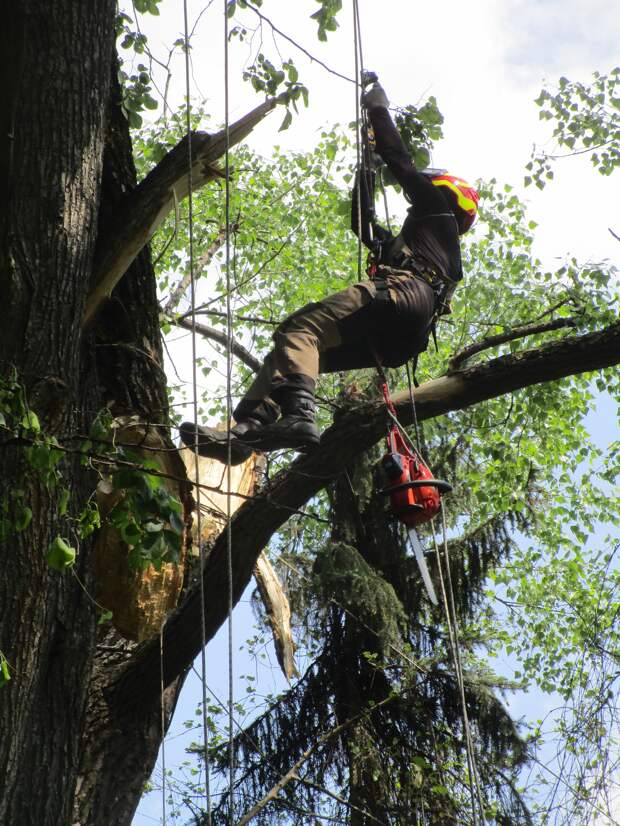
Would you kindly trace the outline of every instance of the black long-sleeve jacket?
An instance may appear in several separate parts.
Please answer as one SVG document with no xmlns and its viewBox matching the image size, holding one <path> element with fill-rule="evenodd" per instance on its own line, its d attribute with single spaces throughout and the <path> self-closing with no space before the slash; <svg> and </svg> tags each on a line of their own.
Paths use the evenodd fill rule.
<svg viewBox="0 0 620 826">
<path fill-rule="evenodd" d="M 374 171 L 364 180 L 363 174 L 353 190 L 351 225 L 353 230 L 367 247 L 376 253 L 379 247 L 379 262 L 394 267 L 401 267 L 405 261 L 417 271 L 436 274 L 442 281 L 455 284 L 463 278 L 458 228 L 457 223 L 441 190 L 433 185 L 429 177 L 417 171 L 387 109 L 382 106 L 369 110 L 369 118 L 374 131 L 377 151 L 401 186 L 411 205 L 399 235 L 395 237 L 376 221 L 373 202 L 374 184 Z"/>
</svg>

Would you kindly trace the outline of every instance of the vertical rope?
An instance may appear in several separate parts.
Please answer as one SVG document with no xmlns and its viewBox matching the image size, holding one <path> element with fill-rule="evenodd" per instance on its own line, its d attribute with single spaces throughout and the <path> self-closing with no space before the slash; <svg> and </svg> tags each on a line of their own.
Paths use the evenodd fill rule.
<svg viewBox="0 0 620 826">
<path fill-rule="evenodd" d="M 164 622 L 160 627 L 160 714 L 161 736 L 162 774 L 162 825 L 166 826 L 167 821 L 166 804 L 166 765 L 165 742 L 166 721 L 165 720 L 165 691 L 164 680 L 163 657 L 163 632 Z"/>
<path fill-rule="evenodd" d="M 194 458 L 195 491 L 197 522 L 197 532 L 200 562 L 200 602 L 202 646 L 201 652 L 202 716 L 205 768 L 205 792 L 207 811 L 207 826 L 211 826 L 212 820 L 211 808 L 209 739 L 207 715 L 205 605 L 204 577 L 205 559 L 202 536 L 199 467 L 198 460 L 198 395 L 197 372 L 196 323 L 196 291 L 194 265 L 193 210 L 193 195 L 191 123 L 189 41 L 188 5 L 187 0 L 183 0 L 185 57 L 186 127 L 188 175 L 188 217 L 190 288 L 192 335 L 192 368 L 193 408 L 195 431 Z"/>
<path fill-rule="evenodd" d="M 357 215 L 358 237 L 357 260 L 357 280 L 362 281 L 362 217 L 361 213 L 362 177 L 363 171 L 360 129 L 361 112 L 360 108 L 361 86 L 360 80 L 361 72 L 359 55 L 360 51 L 359 44 L 357 0 L 353 0 L 354 58 L 354 68 L 355 84 L 354 88 L 355 100 L 356 146 L 356 161 Z"/>
<path fill-rule="evenodd" d="M 485 825 L 484 806 L 480 789 L 480 781 L 475 754 L 467 710 L 465 701 L 464 684 L 458 627 L 450 566 L 445 509 L 441 506 L 444 560 L 446 567 L 448 586 L 455 644 L 455 652 L 460 682 L 466 735 L 471 753 L 471 761 L 473 772 L 473 779 L 480 813 L 481 823 Z"/>
<path fill-rule="evenodd" d="M 408 360 L 406 364 L 406 369 L 410 402 L 412 413 L 412 417 L 414 428 L 417 449 L 421 456 L 421 447 L 420 434 L 414 395 L 413 383 L 411 373 L 410 363 Z"/>
<path fill-rule="evenodd" d="M 227 557 L 228 579 L 228 717 L 229 741 L 229 823 L 234 824 L 234 738 L 233 729 L 234 725 L 233 702 L 234 698 L 233 647 L 233 624 L 232 617 L 234 605 L 231 518 L 231 496 L 232 478 L 231 467 L 232 435 L 230 427 L 232 415 L 232 371 L 233 367 L 232 346 L 233 321 L 232 316 L 230 264 L 230 157 L 229 106 L 229 32 L 227 8 L 227 2 L 224 0 L 224 86 L 225 108 L 225 215 L 226 237 L 225 251 L 226 257 L 226 308 L 227 330 L 226 409 L 226 415 L 228 426 L 227 455 Z"/>
<path fill-rule="evenodd" d="M 473 821 L 473 826 L 477 826 L 478 821 L 476 807 L 476 795 L 474 787 L 474 775 L 470 742 L 468 735 L 468 724 L 463 683 L 461 674 L 457 664 L 456 646 L 449 608 L 439 548 L 436 537 L 435 528 L 433 522 L 433 538 L 438 567 L 443 607 L 455 672 L 461 702 L 464 724 L 464 734 L 468 772 L 468 783 Z"/>
</svg>

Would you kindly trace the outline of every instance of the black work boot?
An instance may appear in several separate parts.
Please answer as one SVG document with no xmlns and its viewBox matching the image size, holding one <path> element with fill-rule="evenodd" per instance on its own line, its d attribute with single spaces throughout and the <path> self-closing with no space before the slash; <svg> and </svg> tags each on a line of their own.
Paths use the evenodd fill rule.
<svg viewBox="0 0 620 826">
<path fill-rule="evenodd" d="M 307 450 L 319 445 L 320 435 L 315 422 L 315 404 L 314 393 L 308 389 L 284 386 L 279 390 L 277 400 L 283 414 L 277 422 L 256 427 L 250 426 L 238 435 L 239 441 L 260 451 L 271 451 L 285 448 L 302 450 Z"/>
<path fill-rule="evenodd" d="M 194 451 L 196 447 L 196 432 L 197 434 L 197 451 L 200 456 L 215 459 L 226 464 L 228 460 L 228 431 L 199 425 L 195 426 L 193 422 L 185 422 L 180 425 L 180 435 L 184 444 Z M 238 440 L 239 431 L 243 431 L 245 427 L 260 427 L 261 422 L 248 420 L 237 425 L 231 429 L 230 456 L 232 467 L 241 464 L 251 456 L 253 449 Z"/>
<path fill-rule="evenodd" d="M 251 447 L 247 446 L 238 439 L 248 430 L 255 430 L 274 421 L 279 413 L 276 405 L 261 400 L 243 399 L 236 408 L 233 414 L 237 422 L 231 430 L 231 465 L 236 466 L 246 461 L 255 450 Z M 207 458 L 213 458 L 226 464 L 228 460 L 228 431 L 202 426 L 195 427 L 193 422 L 185 422 L 180 427 L 180 433 L 182 441 L 193 450 L 196 445 L 196 431 L 198 435 L 198 454 Z"/>
</svg>

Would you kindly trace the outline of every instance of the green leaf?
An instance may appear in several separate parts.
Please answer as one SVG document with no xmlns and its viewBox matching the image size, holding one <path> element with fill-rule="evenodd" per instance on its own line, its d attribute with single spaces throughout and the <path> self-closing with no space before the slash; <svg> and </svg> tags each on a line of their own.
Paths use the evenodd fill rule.
<svg viewBox="0 0 620 826">
<path fill-rule="evenodd" d="M 121 537 L 127 544 L 132 545 L 138 544 L 142 537 L 142 531 L 139 525 L 132 519 L 130 521 L 122 523 L 118 526 Z"/>
<path fill-rule="evenodd" d="M 24 429 L 39 433 L 41 430 L 39 419 L 34 411 L 28 410 L 24 415 L 22 419 L 21 425 Z"/>
<path fill-rule="evenodd" d="M 58 512 L 60 516 L 64 516 L 66 514 L 70 497 L 70 491 L 66 488 L 62 488 L 59 495 L 58 504 Z"/>
<path fill-rule="evenodd" d="M 0 651 L 0 687 L 4 686 L 7 683 L 11 680 L 11 677 L 8 662 L 5 657 Z"/>
<path fill-rule="evenodd" d="M 56 537 L 50 545 L 46 558 L 48 565 L 54 569 L 61 572 L 66 570 L 69 567 L 73 566 L 76 558 L 76 550 L 69 545 L 62 537 Z"/>
<path fill-rule="evenodd" d="M 32 510 L 27 506 L 22 506 L 19 510 L 15 519 L 13 527 L 16 532 L 21 532 L 27 529 L 31 522 L 33 515 Z"/>
<path fill-rule="evenodd" d="M 85 539 L 101 526 L 101 516 L 97 505 L 93 503 L 88 503 L 79 515 L 78 518 L 79 532 L 80 538 Z"/>
<path fill-rule="evenodd" d="M 287 110 L 284 118 L 279 128 L 278 132 L 284 131 L 288 129 L 292 122 L 292 114 L 290 110 Z"/>
<path fill-rule="evenodd" d="M 113 616 L 113 612 L 109 610 L 103 610 L 99 616 L 97 624 L 101 625 L 112 620 Z"/>
</svg>

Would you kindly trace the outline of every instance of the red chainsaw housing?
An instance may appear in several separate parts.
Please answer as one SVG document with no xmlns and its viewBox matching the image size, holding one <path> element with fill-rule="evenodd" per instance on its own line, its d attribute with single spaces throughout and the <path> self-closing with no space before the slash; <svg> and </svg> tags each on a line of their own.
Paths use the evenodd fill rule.
<svg viewBox="0 0 620 826">
<path fill-rule="evenodd" d="M 380 492 L 389 496 L 392 514 L 407 526 L 416 526 L 432 520 L 439 512 L 441 505 L 441 493 L 450 489 L 450 484 L 434 478 L 430 470 L 418 454 L 407 445 L 395 424 L 390 430 L 387 439 L 388 451 L 381 460 L 382 469 L 389 485 Z M 423 484 L 428 479 L 429 485 Z"/>
</svg>

